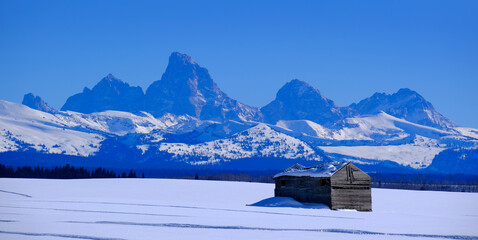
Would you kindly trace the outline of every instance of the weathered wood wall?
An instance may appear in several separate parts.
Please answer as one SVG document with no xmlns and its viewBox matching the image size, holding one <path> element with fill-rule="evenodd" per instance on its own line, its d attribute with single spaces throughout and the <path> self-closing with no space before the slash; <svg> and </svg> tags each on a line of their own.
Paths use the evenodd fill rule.
<svg viewBox="0 0 478 240">
<path fill-rule="evenodd" d="M 365 173 L 352 164 L 349 164 L 332 175 L 331 180 L 331 209 L 355 209 L 361 211 L 372 211 L 371 186 L 371 178 Z"/>
<path fill-rule="evenodd" d="M 330 178 L 323 178 L 301 177 L 282 176 L 275 179 L 275 197 L 290 197 L 300 202 L 323 203 L 327 205 L 331 206 L 331 197 Z"/>
</svg>

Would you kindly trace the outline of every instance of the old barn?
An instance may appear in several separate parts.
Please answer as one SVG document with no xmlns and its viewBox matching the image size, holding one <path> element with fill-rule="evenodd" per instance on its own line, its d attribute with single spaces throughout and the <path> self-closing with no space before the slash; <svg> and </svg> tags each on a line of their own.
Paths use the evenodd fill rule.
<svg viewBox="0 0 478 240">
<path fill-rule="evenodd" d="M 350 162 L 334 162 L 312 167 L 305 167 L 297 163 L 284 171 L 274 176 L 275 184 L 275 197 L 290 197 L 300 202 L 321 203 L 328 205 L 332 209 L 355 209 L 359 211 L 372 211 L 371 186 L 371 177 Z"/>
</svg>

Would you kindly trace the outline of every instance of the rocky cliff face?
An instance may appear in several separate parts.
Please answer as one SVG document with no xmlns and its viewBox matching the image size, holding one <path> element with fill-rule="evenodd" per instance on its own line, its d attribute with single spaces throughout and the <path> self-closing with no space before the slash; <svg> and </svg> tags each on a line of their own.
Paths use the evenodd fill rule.
<svg viewBox="0 0 478 240">
<path fill-rule="evenodd" d="M 145 110 L 151 113 L 155 116 L 160 116 L 166 113 L 171 113 L 179 115 L 187 114 L 201 119 L 208 120 L 222 121 L 227 120 L 257 120 L 261 119 L 260 113 L 257 108 L 248 106 L 228 97 L 225 93 L 220 90 L 209 74 L 208 70 L 195 63 L 191 57 L 185 54 L 175 52 L 170 55 L 168 66 L 161 79 L 150 85 L 146 92 L 146 103 Z"/>
<path fill-rule="evenodd" d="M 141 87 L 133 87 L 110 74 L 105 77 L 95 86 L 90 90 L 89 88 L 85 87 L 82 93 L 76 94 L 68 98 L 66 102 L 61 109 L 63 111 L 69 110 L 82 113 L 103 112 L 101 111 L 111 110 L 131 112 L 141 111 L 144 107 L 144 94 Z"/>
</svg>

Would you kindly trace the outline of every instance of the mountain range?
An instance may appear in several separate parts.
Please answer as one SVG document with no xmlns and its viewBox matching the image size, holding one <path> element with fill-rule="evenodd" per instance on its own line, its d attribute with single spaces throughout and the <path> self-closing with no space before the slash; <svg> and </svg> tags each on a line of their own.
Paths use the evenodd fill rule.
<svg viewBox="0 0 478 240">
<path fill-rule="evenodd" d="M 167 68 L 161 79 L 152 83 L 144 93 L 141 87 L 133 87 L 110 74 L 104 78 L 95 86 L 91 90 L 85 87 L 83 92 L 70 97 L 62 107 L 61 111 L 72 111 L 84 113 L 100 112 L 110 110 L 133 112 L 145 111 L 151 113 L 154 117 L 159 117 L 167 113 L 178 115 L 189 115 L 200 119 L 217 121 L 234 120 L 245 121 L 262 119 L 259 109 L 245 105 L 229 97 L 221 91 L 206 69 L 194 62 L 190 56 L 176 52 L 170 56 Z"/>
<path fill-rule="evenodd" d="M 292 80 L 279 89 L 274 100 L 260 108 L 249 106 L 231 98 L 218 87 L 206 68 L 200 66 L 188 55 L 175 52 L 170 55 L 168 65 L 160 80 L 154 81 L 145 91 L 140 87 L 135 87 L 109 74 L 91 89 L 85 87 L 82 92 L 69 97 L 59 112 L 49 106 L 41 98 L 30 93 L 24 96 L 23 105 L 0 100 L 0 161 L 21 161 L 27 153 L 33 155 L 35 159 L 56 159 L 51 161 L 62 161 L 60 156 L 78 156 L 86 158 L 99 165 L 109 163 L 113 165 L 121 164 L 133 167 L 208 167 L 244 169 L 280 169 L 299 161 L 309 166 L 321 161 L 348 160 L 375 171 L 387 169 L 391 171 L 431 171 L 437 173 L 456 173 L 475 174 L 477 167 L 478 130 L 458 126 L 435 110 L 432 104 L 415 91 L 404 88 L 393 94 L 377 93 L 359 102 L 343 107 L 338 106 L 308 83 L 296 79 Z"/>
</svg>

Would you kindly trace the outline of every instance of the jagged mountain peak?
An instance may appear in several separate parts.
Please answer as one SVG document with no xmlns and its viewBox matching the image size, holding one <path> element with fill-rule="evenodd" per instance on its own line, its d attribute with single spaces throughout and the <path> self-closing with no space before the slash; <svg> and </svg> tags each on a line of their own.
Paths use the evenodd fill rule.
<svg viewBox="0 0 478 240">
<path fill-rule="evenodd" d="M 311 87 L 308 83 L 302 80 L 298 79 L 292 79 L 292 80 L 286 83 L 285 85 L 289 85 L 302 86 Z"/>
<path fill-rule="evenodd" d="M 129 84 L 114 76 L 113 74 L 109 73 L 108 75 L 103 78 L 102 78 L 98 84 L 102 83 L 119 84 L 125 84 L 129 86 Z"/>
<path fill-rule="evenodd" d="M 417 92 L 407 88 L 400 88 L 397 92 L 392 94 L 380 93 L 375 93 L 370 97 L 363 100 L 358 103 L 352 103 L 349 107 L 361 115 L 366 114 L 376 114 L 382 112 L 382 111 L 396 117 L 405 119 L 411 122 L 433 127 L 437 127 L 441 129 L 454 127 L 457 125 L 446 118 L 435 110 L 432 104 Z"/>
<path fill-rule="evenodd" d="M 424 97 L 417 92 L 412 90 L 408 88 L 401 88 L 395 93 L 391 95 L 393 97 L 399 99 L 406 100 L 410 101 L 409 100 L 415 99 L 415 101 L 420 101 L 429 103 L 430 102 L 426 101 Z"/>
<path fill-rule="evenodd" d="M 204 89 L 212 91 L 219 92 L 219 88 L 213 80 L 206 68 L 202 67 L 198 64 L 188 55 L 176 52 L 174 52 L 170 55 L 168 65 L 160 81 L 153 82 L 147 91 L 152 90 L 156 87 L 158 87 L 160 82 L 162 84 L 178 85 L 177 87 L 186 89 L 179 89 L 192 92 L 189 94 L 195 94 L 198 90 Z M 168 92 L 165 94 L 169 94 L 173 92 Z"/>
<path fill-rule="evenodd" d="M 69 97 L 61 109 L 62 110 L 67 110 L 84 113 L 100 112 L 108 110 L 112 110 L 132 112 L 136 112 L 142 110 L 144 107 L 144 94 L 141 87 L 134 87 L 114 76 L 110 73 L 99 81 L 92 89 L 85 87 L 82 92 Z"/>
<path fill-rule="evenodd" d="M 321 94 L 320 91 L 310 85 L 306 82 L 298 79 L 293 79 L 285 84 L 278 92 L 275 98 L 287 100 L 287 98 L 296 98 L 309 97 L 317 99 L 321 99 L 323 101 L 327 104 L 335 107 L 335 106 L 332 100 L 328 99 Z"/>
<path fill-rule="evenodd" d="M 333 101 L 326 98 L 316 89 L 307 83 L 297 79 L 287 82 L 278 92 L 275 100 L 262 108 L 261 111 L 265 118 L 266 122 L 274 124 L 280 120 L 310 120 L 322 124 L 330 126 L 333 125 L 343 118 L 339 108 L 335 105 Z"/>
<path fill-rule="evenodd" d="M 389 94 L 382 92 L 376 92 L 370 97 L 368 98 L 373 99 L 375 99 L 380 98 L 393 96 L 396 97 L 396 96 L 403 97 L 416 97 L 422 99 L 424 99 L 419 93 L 409 88 L 400 88 L 397 92 L 390 94 Z"/>
<path fill-rule="evenodd" d="M 176 64 L 188 65 L 191 64 L 196 64 L 192 57 L 186 54 L 178 52 L 172 52 L 169 58 L 169 63 Z"/>
<path fill-rule="evenodd" d="M 303 90 L 301 91 L 308 90 L 317 90 L 311 86 L 311 85 L 306 82 L 302 80 L 296 79 L 292 79 L 292 80 L 286 83 L 281 89 L 290 89 Z"/>
<path fill-rule="evenodd" d="M 103 78 L 94 86 L 92 90 L 103 91 L 113 91 L 117 94 L 120 94 L 120 91 L 131 87 L 129 84 L 116 77 L 110 73 L 108 75 Z"/>
<path fill-rule="evenodd" d="M 298 79 L 294 79 L 288 82 L 282 87 L 280 89 L 278 92 L 278 96 L 280 92 L 281 93 L 288 91 L 295 91 L 293 92 L 299 95 L 300 95 L 307 91 L 317 91 L 318 93 L 318 90 L 317 90 L 311 86 L 306 82 Z"/>
<path fill-rule="evenodd" d="M 110 73 L 103 79 L 112 80 L 120 80 L 118 79 L 111 73 Z"/>
<path fill-rule="evenodd" d="M 207 69 L 202 67 L 198 64 L 189 56 L 185 54 L 174 52 L 170 56 L 168 65 L 160 80 L 153 82 L 148 88 L 146 92 L 146 110 L 156 116 L 160 116 L 167 112 L 179 115 L 185 114 L 205 120 L 223 121 L 228 120 L 256 120 L 260 118 L 260 114 L 258 109 L 248 106 L 228 97 L 225 93 L 221 91 L 210 75 Z"/>
<path fill-rule="evenodd" d="M 301 86 L 309 88 L 314 88 L 311 85 L 304 81 L 299 79 L 293 79 L 291 80 L 284 85 L 285 86 L 290 86 L 288 85 L 295 86 Z"/>
<path fill-rule="evenodd" d="M 414 94 L 418 94 L 417 92 L 412 90 L 408 88 L 400 88 L 397 92 L 397 94 L 407 94 L 409 95 Z"/>
<path fill-rule="evenodd" d="M 42 98 L 31 93 L 27 93 L 29 94 L 25 94 L 23 99 L 22 104 L 29 107 L 33 109 L 39 110 L 45 112 L 51 113 L 55 113 L 58 111 L 53 108 L 49 106 L 46 102 L 44 102 Z"/>
</svg>

